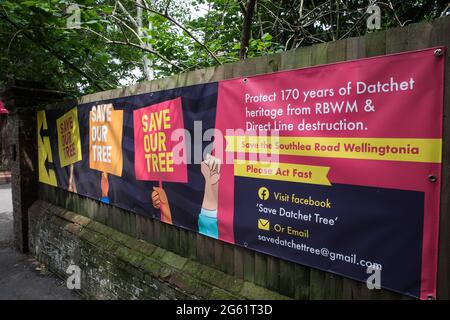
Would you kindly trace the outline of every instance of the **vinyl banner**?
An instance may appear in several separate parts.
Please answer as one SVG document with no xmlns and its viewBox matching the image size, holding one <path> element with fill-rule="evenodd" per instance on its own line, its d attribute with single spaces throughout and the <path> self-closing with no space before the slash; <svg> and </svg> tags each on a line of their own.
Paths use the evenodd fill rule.
<svg viewBox="0 0 450 320">
<path fill-rule="evenodd" d="M 383 288 L 421 299 L 436 296 L 436 286 L 442 146 L 444 56 L 434 55 L 436 48 L 222 81 L 90 103 L 64 109 L 38 111 L 39 178 L 41 182 L 57 186 L 107 203 L 233 244 L 367 283 L 369 288 Z"/>
</svg>

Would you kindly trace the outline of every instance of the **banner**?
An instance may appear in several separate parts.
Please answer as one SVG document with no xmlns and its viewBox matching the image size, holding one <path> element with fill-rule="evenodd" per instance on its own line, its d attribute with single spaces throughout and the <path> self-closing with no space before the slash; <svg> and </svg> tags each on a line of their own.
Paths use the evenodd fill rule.
<svg viewBox="0 0 450 320">
<path fill-rule="evenodd" d="M 421 299 L 436 295 L 441 174 L 444 82 L 444 56 L 434 56 L 436 48 L 261 75 L 161 91 L 73 106 L 64 109 L 38 111 L 39 180 L 43 182 L 96 199 L 133 212 L 260 252 L 367 283 L 368 288 L 383 288 Z"/>
</svg>

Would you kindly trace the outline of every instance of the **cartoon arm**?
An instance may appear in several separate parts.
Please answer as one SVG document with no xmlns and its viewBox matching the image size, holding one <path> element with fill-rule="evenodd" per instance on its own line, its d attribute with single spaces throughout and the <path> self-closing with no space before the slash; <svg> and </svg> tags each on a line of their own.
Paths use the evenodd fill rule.
<svg viewBox="0 0 450 320">
<path fill-rule="evenodd" d="M 77 190 L 74 175 L 74 164 L 71 164 L 70 166 L 70 170 L 68 186 L 68 191 L 72 192 L 77 193 Z"/>
<path fill-rule="evenodd" d="M 160 209 L 161 213 L 161 219 L 162 221 L 167 223 L 172 224 L 172 220 L 170 208 L 167 196 L 163 188 L 161 187 L 153 187 L 153 190 L 151 195 L 152 199 L 153 207 L 157 209 Z"/>
<path fill-rule="evenodd" d="M 205 180 L 205 188 L 201 211 L 198 220 L 198 224 L 199 232 L 206 235 L 218 239 L 218 233 L 217 209 L 218 205 L 218 184 L 220 177 L 220 159 L 217 158 L 208 154 L 205 159 L 201 164 L 201 171 Z"/>
<path fill-rule="evenodd" d="M 105 203 L 109 203 L 109 195 L 108 197 L 109 190 L 108 173 L 104 172 L 102 172 L 101 181 L 101 188 L 102 192 L 101 201 Z"/>
</svg>

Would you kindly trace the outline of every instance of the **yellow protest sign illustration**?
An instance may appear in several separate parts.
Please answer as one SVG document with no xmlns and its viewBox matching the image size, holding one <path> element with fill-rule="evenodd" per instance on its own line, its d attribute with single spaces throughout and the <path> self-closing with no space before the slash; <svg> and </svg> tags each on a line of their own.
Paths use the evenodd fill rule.
<svg viewBox="0 0 450 320">
<path fill-rule="evenodd" d="M 113 105 L 111 104 L 100 104 L 92 107 L 90 113 L 89 148 L 89 160 L 90 168 L 103 172 L 112 174 L 118 176 L 122 175 L 123 162 L 122 151 L 122 137 L 123 115 L 123 110 L 114 110 Z"/>
<path fill-rule="evenodd" d="M 80 139 L 78 117 L 77 108 L 75 107 L 69 111 L 59 118 L 57 120 L 58 149 L 61 166 L 62 167 L 72 164 L 78 161 L 82 160 L 81 144 Z"/>
</svg>

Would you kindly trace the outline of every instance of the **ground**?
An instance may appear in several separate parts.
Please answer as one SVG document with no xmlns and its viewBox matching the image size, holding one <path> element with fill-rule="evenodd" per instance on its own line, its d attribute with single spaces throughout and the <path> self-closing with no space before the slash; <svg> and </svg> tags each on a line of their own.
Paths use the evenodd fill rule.
<svg viewBox="0 0 450 320">
<path fill-rule="evenodd" d="M 0 300 L 28 299 L 49 300 L 77 300 L 81 297 L 74 292 L 66 288 L 65 282 L 55 276 L 49 272 L 31 256 L 20 253 L 13 248 L 13 217 L 12 212 L 11 189 L 10 184 L 0 184 Z"/>
</svg>

